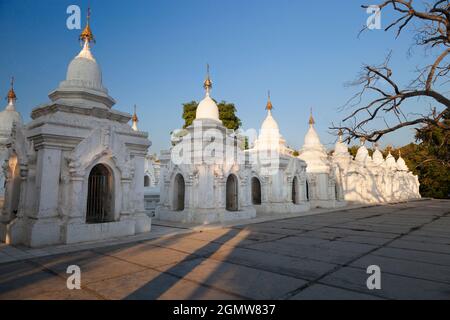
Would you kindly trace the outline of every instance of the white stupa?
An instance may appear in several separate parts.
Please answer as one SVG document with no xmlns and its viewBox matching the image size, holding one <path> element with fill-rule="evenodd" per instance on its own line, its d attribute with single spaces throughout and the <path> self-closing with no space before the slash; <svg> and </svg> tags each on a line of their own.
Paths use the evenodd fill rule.
<svg viewBox="0 0 450 320">
<path fill-rule="evenodd" d="M 80 36 L 80 40 L 84 44 L 78 55 L 74 57 L 67 68 L 66 79 L 60 82 L 58 88 L 49 94 L 50 100 L 63 104 L 68 104 L 79 107 L 111 108 L 115 104 L 115 100 L 108 95 L 108 90 L 103 86 L 101 69 L 99 65 L 91 52 L 90 43 L 95 42 L 95 40 L 89 24 L 89 18 L 87 24 Z"/>
<path fill-rule="evenodd" d="M 206 92 L 205 97 L 200 103 L 197 108 L 195 120 L 183 130 L 177 130 L 176 137 L 172 137 L 172 149 L 161 151 L 160 177 L 160 201 L 155 213 L 156 217 L 163 220 L 205 224 L 240 219 L 248 219 L 256 216 L 256 211 L 251 202 L 251 168 L 238 141 L 235 132 L 225 127 L 219 117 L 218 107 L 210 95 L 212 84 L 208 68 L 206 78 L 203 85 Z"/>
<path fill-rule="evenodd" d="M 334 152 L 333 153 L 333 157 L 334 159 L 347 160 L 351 159 L 351 156 L 348 150 L 348 146 L 347 145 L 342 139 L 342 131 L 339 131 L 338 134 L 338 139 L 335 144 Z"/>
<path fill-rule="evenodd" d="M 394 158 L 389 150 L 388 154 L 385 161 L 388 169 L 395 170 L 396 168 L 397 167 L 395 158 Z"/>
<path fill-rule="evenodd" d="M 397 160 L 396 164 L 397 170 L 402 171 L 409 171 L 409 169 L 406 164 L 404 160 L 401 156 L 401 152 L 399 149 L 399 158 Z"/>
<path fill-rule="evenodd" d="M 95 40 L 89 25 L 89 13 L 86 26 L 80 36 L 84 48 L 70 61 L 65 78 L 56 89 L 49 94 L 50 101 L 33 109 L 31 113 L 31 122 L 14 130 L 7 145 L 10 157 L 8 163 L 9 168 L 6 182 L 4 207 L 0 216 L 0 241 L 34 247 L 102 240 L 133 235 L 150 231 L 151 220 L 146 213 L 144 205 L 144 164 L 150 143 L 147 132 L 134 131 L 130 125 L 131 115 L 112 108 L 115 102 L 108 94 L 107 89 L 103 86 L 101 70 L 91 52 L 90 44 Z M 7 112 L 12 112 L 14 99 L 10 100 Z"/>
<path fill-rule="evenodd" d="M 0 162 L 2 166 L 10 155 L 9 151 L 7 148 L 7 144 L 10 139 L 14 124 L 15 125 L 22 126 L 22 119 L 20 113 L 16 111 L 16 102 L 17 98 L 14 89 L 14 78 L 11 78 L 11 86 L 9 91 L 7 95 L 7 104 L 4 110 L 0 112 Z M 5 174 L 5 170 L 0 170 L 0 211 L 2 211 L 4 202 L 5 192 L 5 185 L 6 179 Z M 11 165 L 13 165 L 13 161 L 11 161 Z"/>
<path fill-rule="evenodd" d="M 299 152 L 299 158 L 307 162 L 307 172 L 329 172 L 329 167 L 326 150 L 324 146 L 322 145 L 319 137 L 314 127 L 315 122 L 311 112 L 309 119 L 309 128 L 305 136 L 304 140 L 304 144 Z"/>
<path fill-rule="evenodd" d="M 372 159 L 369 154 L 368 150 L 365 145 L 365 139 L 363 138 L 361 138 L 360 146 L 357 151 L 357 153 L 355 157 L 355 161 L 359 163 L 360 165 L 365 166 L 370 165 L 372 160 Z"/>
<path fill-rule="evenodd" d="M 299 158 L 305 161 L 307 165 L 306 171 L 307 173 L 307 186 L 308 198 L 311 202 L 311 207 L 332 207 L 344 205 L 344 202 L 340 202 L 340 196 L 341 192 L 337 189 L 336 180 L 334 169 L 325 148 L 320 141 L 320 139 L 314 127 L 315 122 L 311 111 L 309 121 L 309 128 L 306 135 L 305 134 L 304 144 L 299 152 Z"/>
<path fill-rule="evenodd" d="M 380 167 L 381 165 L 381 167 L 385 165 L 385 161 L 383 155 L 380 151 L 378 147 L 378 144 L 375 144 L 375 149 L 372 156 L 373 162 L 374 165 Z"/>
<path fill-rule="evenodd" d="M 272 115 L 272 111 L 273 107 L 270 98 L 270 91 L 268 97 L 267 106 L 266 104 L 267 115 L 261 126 L 260 133 L 257 140 L 255 140 L 254 144 L 254 148 L 260 151 L 265 150 L 271 150 L 276 151 L 279 153 L 286 153 L 286 142 L 280 133 L 278 124 Z"/>
<path fill-rule="evenodd" d="M 210 96 L 210 91 L 212 87 L 212 82 L 210 78 L 209 71 L 209 66 L 207 66 L 207 76 L 204 83 L 205 93 L 205 99 L 201 100 L 197 108 L 196 113 L 196 120 L 204 119 L 208 119 L 220 122 L 222 121 L 219 118 L 219 111 L 218 107 L 216 103 Z"/>
</svg>

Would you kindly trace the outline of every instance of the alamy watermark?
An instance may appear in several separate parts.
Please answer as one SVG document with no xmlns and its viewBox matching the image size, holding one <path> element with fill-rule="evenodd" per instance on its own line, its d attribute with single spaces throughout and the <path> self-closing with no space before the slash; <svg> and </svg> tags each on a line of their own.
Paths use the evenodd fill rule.
<svg viewBox="0 0 450 320">
<path fill-rule="evenodd" d="M 367 19 L 366 21 L 366 25 L 368 29 L 372 30 L 376 29 L 377 30 L 381 29 L 381 8 L 377 5 L 371 5 L 367 7 L 366 12 L 366 13 L 370 15 Z"/>
<path fill-rule="evenodd" d="M 367 267 L 366 273 L 371 275 L 367 278 L 366 285 L 369 290 L 373 290 L 375 289 L 380 290 L 381 288 L 381 270 L 379 266 L 377 265 L 371 265 Z"/>
<path fill-rule="evenodd" d="M 69 265 L 65 273 L 70 274 L 66 282 L 66 285 L 69 290 L 80 290 L 81 288 L 81 270 L 79 266 L 77 265 Z"/>
</svg>

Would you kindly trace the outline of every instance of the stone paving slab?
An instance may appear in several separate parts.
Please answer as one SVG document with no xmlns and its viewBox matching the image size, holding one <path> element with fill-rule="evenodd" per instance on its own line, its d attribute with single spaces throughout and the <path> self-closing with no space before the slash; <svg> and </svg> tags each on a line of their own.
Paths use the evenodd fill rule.
<svg viewBox="0 0 450 320">
<path fill-rule="evenodd" d="M 255 250 L 243 248 L 223 248 L 208 257 L 215 260 L 216 260 L 229 262 L 280 274 L 302 279 L 307 279 L 312 280 L 317 278 L 324 273 L 328 272 L 336 268 L 337 264 L 333 264 L 314 260 L 296 258 L 268 252 L 264 254 Z"/>
<path fill-rule="evenodd" d="M 388 247 L 383 247 L 373 252 L 374 255 L 399 259 L 405 260 L 422 262 L 429 263 L 434 265 L 443 266 L 450 266 L 450 255 L 438 253 L 424 251 L 410 250 Z"/>
<path fill-rule="evenodd" d="M 117 300 L 122 299 L 153 300 L 157 299 L 168 300 L 180 300 L 189 299 L 205 300 L 215 299 L 228 300 L 243 299 L 239 296 L 206 287 L 192 281 L 190 281 L 164 273 L 153 270 L 145 270 L 140 272 L 119 277 L 88 284 L 87 287 L 103 296 L 104 298 Z"/>
<path fill-rule="evenodd" d="M 363 268 L 364 269 L 371 265 L 378 265 L 383 273 L 387 273 L 410 277 L 414 278 L 446 283 L 450 284 L 450 267 L 428 263 L 400 259 L 387 257 L 377 256 L 370 254 L 350 264 L 350 266 Z"/>
<path fill-rule="evenodd" d="M 325 285 L 321 284 L 315 284 L 309 287 L 308 287 L 299 293 L 289 299 L 292 300 L 383 300 L 383 298 L 361 293 L 356 291 L 352 291 L 340 288 Z"/>
<path fill-rule="evenodd" d="M 396 275 L 386 273 L 382 273 L 381 290 L 369 290 L 366 285 L 367 277 L 366 269 L 345 267 L 332 274 L 327 276 L 320 280 L 321 284 L 336 286 L 343 289 L 354 290 L 363 293 L 387 299 L 443 299 L 448 300 L 450 297 L 450 287 L 448 284 Z"/>
<path fill-rule="evenodd" d="M 0 299 L 450 299 L 450 201 L 425 200 L 379 206 L 346 208 L 309 215 L 281 217 L 277 220 L 266 218 L 251 222 L 239 222 L 233 225 L 184 228 L 179 225 L 155 225 L 153 234 L 93 243 L 37 249 L 0 245 Z M 82 290 L 70 290 L 66 289 L 67 267 L 74 264 L 81 267 Z M 366 285 L 367 278 L 366 267 L 372 264 L 380 265 L 382 290 L 369 290 Z"/>
<path fill-rule="evenodd" d="M 192 280 L 206 285 L 251 299 L 276 299 L 287 291 L 293 290 L 305 284 L 305 280 L 298 279 L 290 277 L 226 262 L 221 262 L 210 259 L 199 258 L 168 266 L 160 269 L 161 271 L 181 277 L 184 279 Z"/>
<path fill-rule="evenodd" d="M 114 257 L 98 254 L 92 251 L 81 251 L 81 252 L 66 254 L 55 257 L 46 257 L 30 260 L 33 262 L 40 265 L 47 270 L 49 270 L 53 273 L 58 275 L 62 278 L 68 277 L 67 271 L 67 267 L 71 265 L 78 265 L 82 271 L 83 283 L 87 284 L 92 282 L 115 277 L 126 274 L 135 273 L 144 270 L 145 268 L 136 264 L 123 260 L 118 259 Z"/>
</svg>

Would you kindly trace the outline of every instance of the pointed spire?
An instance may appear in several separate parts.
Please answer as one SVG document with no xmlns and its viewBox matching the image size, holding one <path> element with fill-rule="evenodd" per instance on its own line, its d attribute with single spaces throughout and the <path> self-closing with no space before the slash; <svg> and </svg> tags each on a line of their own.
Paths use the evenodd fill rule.
<svg viewBox="0 0 450 320">
<path fill-rule="evenodd" d="M 366 139 L 365 137 L 361 137 L 360 140 L 360 144 L 362 147 L 365 143 Z"/>
<path fill-rule="evenodd" d="M 401 148 L 400 150 L 399 148 L 398 153 L 399 158 L 401 158 Z"/>
<path fill-rule="evenodd" d="M 212 87 L 212 82 L 210 78 L 209 64 L 207 64 L 207 73 L 205 81 L 203 86 L 206 91 L 206 93 L 208 96 Z"/>
<path fill-rule="evenodd" d="M 391 144 L 388 144 L 386 147 L 387 151 L 388 149 L 388 154 L 391 155 L 391 151 L 393 147 Z"/>
<path fill-rule="evenodd" d="M 89 44 L 90 42 L 94 42 L 95 44 L 95 39 L 90 27 L 90 18 L 91 14 L 90 7 L 88 7 L 87 14 L 87 20 L 86 25 L 79 37 L 80 42 L 81 41 L 85 44 Z"/>
<path fill-rule="evenodd" d="M 311 126 L 315 124 L 315 123 L 312 113 L 312 106 L 310 110 L 309 125 Z"/>
<path fill-rule="evenodd" d="M 338 141 L 341 142 L 342 142 L 343 133 L 342 129 L 339 129 L 338 132 Z"/>
<path fill-rule="evenodd" d="M 134 107 L 134 113 L 132 117 L 132 128 L 134 131 L 138 131 L 137 122 L 138 124 L 139 120 L 137 116 L 136 109 L 137 108 L 135 104 Z"/>
<path fill-rule="evenodd" d="M 270 91 L 269 89 L 268 94 L 268 100 L 266 106 L 266 110 L 271 111 L 273 108 L 273 106 L 271 102 Z"/>
<path fill-rule="evenodd" d="M 14 77 L 11 77 L 10 88 L 7 95 L 7 100 L 9 105 L 13 105 L 17 99 L 17 97 L 14 90 Z"/>
</svg>

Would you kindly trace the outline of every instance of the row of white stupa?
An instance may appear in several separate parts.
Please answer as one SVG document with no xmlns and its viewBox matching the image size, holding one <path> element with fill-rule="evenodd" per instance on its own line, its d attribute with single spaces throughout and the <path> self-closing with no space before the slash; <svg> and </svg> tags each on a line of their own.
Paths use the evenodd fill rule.
<svg viewBox="0 0 450 320">
<path fill-rule="evenodd" d="M 34 247 L 115 238 L 150 231 L 151 221 L 144 209 L 145 159 L 150 143 L 147 133 L 137 130 L 137 117 L 112 108 L 115 102 L 103 85 L 101 70 L 90 49 L 90 43 L 95 39 L 88 23 L 79 38 L 84 42 L 82 51 L 69 63 L 65 79 L 49 95 L 50 101 L 33 109 L 30 122 L 25 125 L 15 107 L 16 98 L 12 85 L 8 97 L 8 105 L 0 114 L 0 159 L 2 165 L 0 186 L 4 186 L 3 206 L 0 216 L 0 241 Z M 192 133 L 200 126 L 202 134 L 183 139 L 169 151 L 161 154 L 160 184 L 161 200 L 156 216 L 162 219 L 196 222 L 211 222 L 255 217 L 257 211 L 271 214 L 305 211 L 312 207 L 331 207 L 344 205 L 346 201 L 373 202 L 409 199 L 419 197 L 417 180 L 398 159 L 394 171 L 391 157 L 386 158 L 386 167 L 370 165 L 380 160 L 378 155 L 370 162 L 365 148 L 361 147 L 355 160 L 350 157 L 346 146 L 339 142 L 332 158 L 328 156 L 314 128 L 313 118 L 298 158 L 286 152 L 285 142 L 271 113 L 271 102 L 267 103 L 268 114 L 252 150 L 244 151 L 238 143 L 239 136 L 224 127 L 219 117 L 218 107 L 210 95 L 212 84 L 208 76 L 205 82 L 206 96 L 198 105 L 195 122 L 185 130 Z M 221 133 L 221 140 L 216 142 L 233 150 L 234 160 L 229 163 L 208 163 L 201 160 L 208 150 L 189 149 L 188 156 L 201 162 L 174 164 L 171 152 L 181 145 L 206 145 L 211 144 L 210 129 Z M 275 170 L 267 170 L 267 164 L 272 165 L 274 159 L 276 164 Z M 243 163 L 236 159 L 246 159 Z"/>
<path fill-rule="evenodd" d="M 218 107 L 210 95 L 212 83 L 208 74 L 204 84 L 206 91 L 205 97 L 199 104 L 194 122 L 186 129 L 185 135 L 177 137 L 171 150 L 161 152 L 161 202 L 156 215 L 162 219 L 190 222 L 209 222 L 252 217 L 258 212 L 268 214 L 291 213 L 304 211 L 314 207 L 330 207 L 343 206 L 348 202 L 373 203 L 420 198 L 418 178 L 410 172 L 400 155 L 397 162 L 391 154 L 384 160 L 380 151 L 376 149 L 372 160 L 363 144 L 359 149 L 354 160 L 349 153 L 347 145 L 343 143 L 340 134 L 332 156 L 328 155 L 314 127 L 314 118 L 310 115 L 308 131 L 298 157 L 293 156 L 280 132 L 279 127 L 272 114 L 272 104 L 269 97 L 266 108 L 267 114 L 257 138 L 249 150 L 244 150 L 232 142 L 238 139 L 234 131 L 226 129 L 219 117 Z M 225 164 L 219 161 L 208 162 L 204 160 L 211 149 L 211 141 L 215 141 L 217 147 L 231 146 L 236 159 L 245 158 L 245 162 L 240 163 L 234 159 Z M 185 159 L 201 159 L 195 163 L 181 163 L 176 165 L 173 161 L 174 155 L 181 149 L 185 150 Z M 215 131 L 224 133 L 212 140 L 211 133 Z M 217 151 L 214 156 L 220 161 L 223 154 Z M 203 145 L 209 148 L 197 147 Z"/>
<path fill-rule="evenodd" d="M 312 201 L 312 205 L 303 206 L 301 210 L 308 209 L 312 206 L 332 207 L 338 205 L 343 205 L 344 201 L 361 202 L 381 202 L 410 199 L 420 197 L 418 178 L 410 173 L 401 155 L 397 160 L 389 153 L 385 160 L 382 153 L 376 148 L 371 158 L 363 143 L 358 150 L 354 160 L 349 153 L 347 145 L 343 142 L 340 134 L 333 155 L 329 156 L 314 127 L 314 120 L 311 114 L 309 121 L 309 128 L 304 140 L 304 144 L 299 152 L 298 159 L 305 161 L 296 163 L 298 167 L 304 167 L 306 174 L 300 181 L 299 186 L 296 192 L 300 194 L 298 203 Z M 275 151 L 282 157 L 292 158 L 292 150 L 288 149 L 285 140 L 280 133 L 279 127 L 272 114 L 272 104 L 269 97 L 267 105 L 267 115 L 261 126 L 260 134 L 253 144 L 252 148 L 247 152 L 251 154 L 269 150 Z M 262 169 L 254 166 L 254 172 L 259 172 L 258 182 L 270 184 L 276 189 L 282 190 L 286 189 L 284 196 L 273 201 L 274 195 L 260 195 L 262 203 L 272 204 L 258 208 L 262 211 L 291 211 L 284 203 L 278 210 L 273 203 L 295 202 L 292 197 L 292 179 L 266 179 L 262 179 Z M 22 124 L 21 116 L 16 110 L 15 104 L 16 98 L 12 83 L 8 96 L 8 103 L 4 111 L 0 112 L 0 148 L 6 149 L 6 143 L 10 136 L 13 123 Z M 208 119 L 221 123 L 217 106 L 211 97 L 209 88 L 197 111 L 197 119 Z M 138 132 L 136 112 L 132 118 L 132 129 Z M 4 195 L 4 174 L 1 174 L 0 193 Z M 7 152 L 0 152 L 2 164 L 6 159 Z M 87 55 L 91 58 L 91 53 L 84 48 L 80 54 Z"/>
<path fill-rule="evenodd" d="M 377 145 L 371 158 L 363 140 L 354 159 L 349 152 L 348 146 L 342 140 L 342 135 L 340 131 L 332 156 L 329 156 L 314 127 L 315 122 L 311 113 L 309 120 L 309 128 L 305 136 L 304 143 L 298 157 L 306 162 L 306 171 L 308 175 L 307 183 L 319 181 L 321 175 L 331 174 L 330 180 L 334 179 L 335 187 L 335 200 L 368 203 L 395 201 L 420 198 L 418 177 L 411 173 L 400 153 L 397 161 L 392 155 L 390 150 L 385 160 Z M 292 153 L 286 146 L 286 142 L 279 132 L 279 127 L 272 114 L 272 104 L 269 97 L 267 105 L 267 116 L 262 125 L 259 137 L 255 142 L 253 149 L 260 150 L 275 149 L 282 153 Z M 312 190 L 325 190 L 327 186 L 317 187 Z M 317 199 L 317 195 L 311 194 L 307 198 Z M 321 184 L 325 184 L 325 178 Z M 326 196 L 321 197 L 325 200 Z"/>
</svg>

